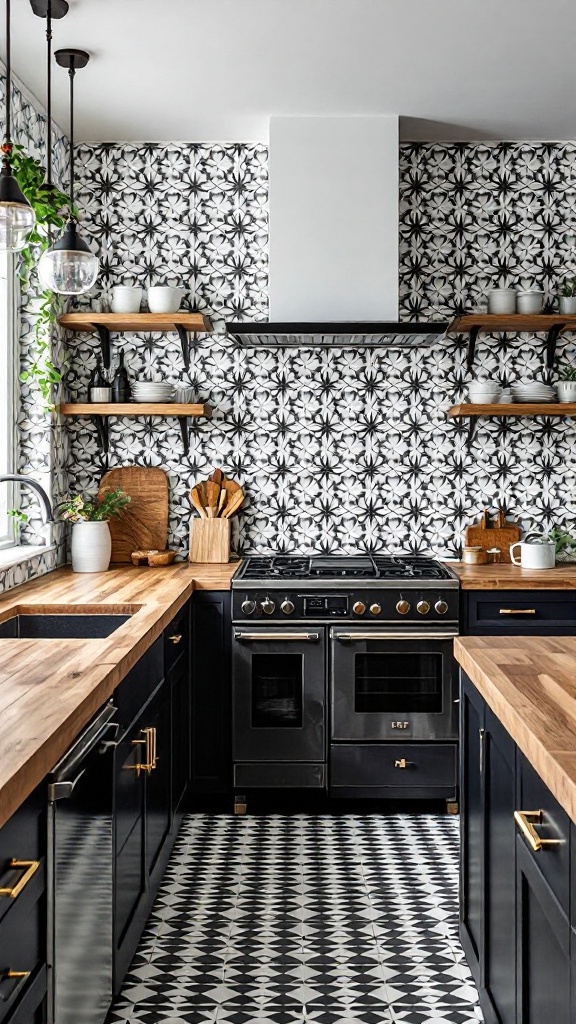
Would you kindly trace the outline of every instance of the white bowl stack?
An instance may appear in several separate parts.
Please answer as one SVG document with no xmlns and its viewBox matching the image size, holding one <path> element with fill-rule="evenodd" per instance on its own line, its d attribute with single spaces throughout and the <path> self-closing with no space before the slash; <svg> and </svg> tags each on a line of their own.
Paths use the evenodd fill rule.
<svg viewBox="0 0 576 1024">
<path fill-rule="evenodd" d="M 141 381 L 137 381 L 132 384 L 132 394 L 134 402 L 145 403 L 163 403 L 172 402 L 174 398 L 174 385 L 165 382 Z"/>
<path fill-rule="evenodd" d="M 552 403 L 556 401 L 556 389 L 549 385 L 536 381 L 530 382 L 523 382 L 513 385 L 511 389 L 514 403 Z"/>
<path fill-rule="evenodd" d="M 470 403 L 475 404 L 495 404 L 499 402 L 502 390 L 498 383 L 490 380 L 484 381 L 473 381 L 468 385 L 469 399 Z"/>
</svg>

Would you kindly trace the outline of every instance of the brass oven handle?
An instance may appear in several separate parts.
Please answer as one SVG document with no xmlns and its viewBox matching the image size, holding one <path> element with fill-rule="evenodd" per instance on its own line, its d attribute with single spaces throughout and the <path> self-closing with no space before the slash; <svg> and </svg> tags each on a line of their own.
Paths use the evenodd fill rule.
<svg viewBox="0 0 576 1024">
<path fill-rule="evenodd" d="M 457 632 L 416 632 L 412 633 L 407 630 L 401 633 L 383 632 L 378 632 L 374 631 L 361 633 L 334 633 L 335 639 L 341 642 L 349 642 L 373 640 L 393 640 L 400 639 L 405 641 L 412 639 L 433 639 L 440 640 L 453 639 L 457 637 Z"/>
<path fill-rule="evenodd" d="M 40 861 L 34 861 L 19 860 L 13 858 L 10 862 L 9 868 L 24 868 L 26 869 L 15 886 L 0 888 L 0 895 L 7 896 L 11 898 L 15 898 L 20 894 L 30 881 L 40 865 Z"/>
<path fill-rule="evenodd" d="M 175 635 L 169 636 L 169 640 L 174 644 L 178 644 L 182 641 L 183 637 L 180 633 Z"/>
<path fill-rule="evenodd" d="M 253 633 L 235 632 L 234 639 L 238 641 L 260 641 L 264 642 L 269 641 L 302 641 L 315 642 L 319 641 L 320 637 L 319 633 L 306 633 L 282 632 L 272 633 L 268 632 L 264 633 Z"/>
<path fill-rule="evenodd" d="M 537 613 L 536 609 L 531 608 L 529 609 L 521 609 L 499 608 L 499 615 L 534 615 Z"/>
<path fill-rule="evenodd" d="M 400 769 L 404 769 L 410 766 L 415 764 L 415 762 L 410 761 L 405 758 L 401 758 L 394 761 L 394 767 Z"/>
<path fill-rule="evenodd" d="M 533 851 L 536 852 L 547 846 L 563 845 L 564 840 L 560 839 L 544 839 L 539 836 L 534 826 L 533 821 L 536 823 L 542 823 L 543 815 L 543 810 L 525 811 L 518 810 L 514 812 L 514 820 L 522 833 L 527 840 Z"/>
</svg>

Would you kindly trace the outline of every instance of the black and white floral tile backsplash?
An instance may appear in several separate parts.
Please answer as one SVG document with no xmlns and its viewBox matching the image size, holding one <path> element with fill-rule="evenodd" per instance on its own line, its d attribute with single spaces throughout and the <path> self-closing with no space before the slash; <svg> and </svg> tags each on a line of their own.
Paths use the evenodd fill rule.
<svg viewBox="0 0 576 1024">
<path fill-rule="evenodd" d="M 465 379 L 464 348 L 456 339 L 430 350 L 388 351 L 360 350 L 241 351 L 221 335 L 201 336 L 193 349 L 190 376 L 198 397 L 215 405 L 214 419 L 193 426 L 189 458 L 183 455 L 177 421 L 111 420 L 110 466 L 134 463 L 163 467 L 169 472 L 172 495 L 170 543 L 186 550 L 190 515 L 187 493 L 193 481 L 218 464 L 243 482 L 250 499 L 239 519 L 239 551 L 394 549 L 455 553 L 463 526 L 488 503 L 501 501 L 530 528 L 548 528 L 553 522 L 573 524 L 576 517 L 576 435 L 571 421 L 519 419 L 483 422 L 470 450 L 458 425 L 446 419 L 446 410 L 462 396 Z M 267 314 L 267 150 L 260 145 L 154 144 L 83 144 L 78 150 L 79 202 L 86 212 L 85 228 L 104 263 L 98 292 L 85 298 L 84 306 L 106 304 L 113 283 L 178 284 L 187 289 L 187 303 L 220 319 L 265 319 Z M 403 319 L 450 315 L 456 306 L 480 307 L 487 287 L 519 281 L 524 286 L 542 285 L 550 295 L 576 258 L 565 238 L 576 217 L 576 145 L 418 145 L 401 146 L 400 299 Z M 488 338 L 478 346 L 477 372 L 508 381 L 543 375 L 543 339 Z M 122 340 L 132 375 L 174 380 L 185 379 L 177 336 L 125 335 Z M 93 428 L 88 420 L 69 421 L 69 473 L 77 488 L 94 488 L 103 468 Z M 83 397 L 97 350 L 95 338 L 76 335 L 70 342 L 69 392 L 73 398 Z"/>
</svg>

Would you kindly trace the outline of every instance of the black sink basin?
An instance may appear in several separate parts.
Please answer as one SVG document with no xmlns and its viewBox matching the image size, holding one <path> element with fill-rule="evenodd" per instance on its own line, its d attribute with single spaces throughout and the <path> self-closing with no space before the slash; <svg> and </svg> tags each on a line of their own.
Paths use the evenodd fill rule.
<svg viewBox="0 0 576 1024">
<path fill-rule="evenodd" d="M 107 637 L 129 619 L 130 615 L 112 614 L 18 614 L 0 623 L 0 639 L 28 638 L 35 639 L 94 639 Z"/>
</svg>

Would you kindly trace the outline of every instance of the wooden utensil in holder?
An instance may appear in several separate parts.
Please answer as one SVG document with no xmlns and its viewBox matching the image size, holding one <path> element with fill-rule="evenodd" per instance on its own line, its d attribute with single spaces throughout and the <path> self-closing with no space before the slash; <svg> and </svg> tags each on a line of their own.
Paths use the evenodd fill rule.
<svg viewBox="0 0 576 1024">
<path fill-rule="evenodd" d="M 208 563 L 227 563 L 230 558 L 231 536 L 231 522 L 229 518 L 195 518 L 191 519 L 190 536 L 189 560 L 193 562 Z"/>
</svg>

